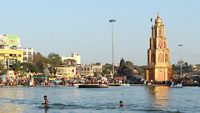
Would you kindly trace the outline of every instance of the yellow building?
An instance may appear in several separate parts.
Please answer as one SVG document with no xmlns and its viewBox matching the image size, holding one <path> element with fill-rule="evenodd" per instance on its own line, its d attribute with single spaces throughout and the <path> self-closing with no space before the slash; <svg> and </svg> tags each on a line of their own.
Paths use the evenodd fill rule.
<svg viewBox="0 0 200 113">
<path fill-rule="evenodd" d="M 72 79 L 78 76 L 77 75 L 76 67 L 71 65 L 72 66 L 61 65 L 63 66 L 56 67 L 56 76 L 63 77 L 65 77 L 69 79 Z"/>
<path fill-rule="evenodd" d="M 12 35 L 0 34 L 0 63 L 5 65 L 6 68 L 8 68 L 12 65 L 17 62 L 23 62 L 23 51 L 19 50 L 16 49 L 20 46 L 20 38 L 16 35 Z"/>
<path fill-rule="evenodd" d="M 159 15 L 158 15 L 155 21 L 155 25 L 152 26 L 152 35 L 150 39 L 150 47 L 148 50 L 148 63 L 146 71 L 146 80 L 149 81 L 157 81 L 159 82 L 169 80 L 172 78 L 172 68 L 170 64 L 170 57 L 169 48 L 167 47 L 167 43 L 165 33 L 165 28 L 163 23 Z"/>
<path fill-rule="evenodd" d="M 2 48 L 1 50 L 0 48 L 0 62 L 6 65 L 4 66 L 7 68 L 14 64 L 14 63 L 19 62 L 23 62 L 23 51 L 21 50 L 10 49 L 6 49 Z"/>
</svg>

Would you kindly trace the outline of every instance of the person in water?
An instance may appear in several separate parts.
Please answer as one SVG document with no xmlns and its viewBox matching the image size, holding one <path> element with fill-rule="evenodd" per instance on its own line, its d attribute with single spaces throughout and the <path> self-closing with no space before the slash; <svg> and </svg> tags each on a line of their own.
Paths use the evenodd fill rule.
<svg viewBox="0 0 200 113">
<path fill-rule="evenodd" d="M 44 103 L 41 104 L 44 104 L 44 108 L 47 109 L 48 107 L 48 100 L 46 94 L 44 97 Z"/>
<path fill-rule="evenodd" d="M 122 100 L 119 101 L 120 107 L 124 107 L 124 104 Z"/>
</svg>

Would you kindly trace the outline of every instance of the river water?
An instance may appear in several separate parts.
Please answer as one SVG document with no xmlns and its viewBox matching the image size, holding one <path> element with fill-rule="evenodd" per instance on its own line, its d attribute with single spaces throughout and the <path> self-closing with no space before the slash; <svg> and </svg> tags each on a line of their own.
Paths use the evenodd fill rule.
<svg viewBox="0 0 200 113">
<path fill-rule="evenodd" d="M 171 88 L 164 86 L 157 86 L 153 87 L 143 86 L 130 86 L 128 87 L 114 87 L 95 89 L 82 89 L 74 87 L 24 87 L 0 88 L 0 113 L 200 113 L 200 87 Z M 44 94 L 48 96 L 49 104 L 49 109 L 45 110 L 41 104 L 43 102 L 43 98 Z M 120 108 L 119 103 L 120 100 L 124 100 L 125 106 Z"/>
</svg>

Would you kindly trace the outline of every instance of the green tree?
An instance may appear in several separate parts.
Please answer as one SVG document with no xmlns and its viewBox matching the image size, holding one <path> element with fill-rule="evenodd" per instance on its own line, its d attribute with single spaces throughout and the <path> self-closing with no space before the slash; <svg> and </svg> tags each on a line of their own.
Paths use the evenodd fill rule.
<svg viewBox="0 0 200 113">
<path fill-rule="evenodd" d="M 21 67 L 23 68 L 21 69 L 27 72 L 37 72 L 38 71 L 37 67 L 32 64 L 27 62 L 28 63 L 22 63 Z"/>
<path fill-rule="evenodd" d="M 138 70 L 139 73 L 137 74 L 142 75 L 144 76 L 145 75 L 146 67 L 147 66 L 135 66 L 136 70 Z"/>
<path fill-rule="evenodd" d="M 112 69 L 112 64 L 105 63 L 107 64 L 103 65 L 102 70 L 104 75 L 109 74 L 110 74 L 110 72 Z"/>
<path fill-rule="evenodd" d="M 37 72 L 38 71 L 36 66 L 31 63 L 27 62 L 22 62 L 24 63 L 16 63 L 12 65 L 12 69 L 17 72 L 19 71 L 28 72 Z"/>
<path fill-rule="evenodd" d="M 190 65 L 186 62 L 181 63 L 184 64 L 182 66 L 182 70 L 183 74 L 186 73 L 194 72 L 193 71 L 192 65 Z M 180 65 L 181 67 L 180 63 L 176 64 L 173 64 L 172 66 L 173 74 L 180 74 Z"/>
<path fill-rule="evenodd" d="M 181 74 L 179 73 L 180 71 L 180 66 L 173 64 L 172 67 L 172 73 L 175 74 Z"/>
<path fill-rule="evenodd" d="M 20 77 L 27 75 L 24 73 L 33 72 L 38 72 L 38 69 L 37 68 L 34 64 L 27 62 L 20 63 L 18 62 L 14 64 L 13 64 L 11 68 L 13 70 L 18 74 L 19 74 Z"/>
<path fill-rule="evenodd" d="M 21 65 L 21 63 L 17 62 L 18 63 L 14 63 L 12 66 L 12 69 L 15 71 L 20 71 Z"/>
<path fill-rule="evenodd" d="M 5 69 L 5 67 L 3 63 L 0 63 L 0 76 L 2 74 L 6 74 L 7 73 L 7 69 Z"/>
<path fill-rule="evenodd" d="M 48 56 L 49 64 L 51 65 L 50 68 L 50 72 L 55 74 L 56 73 L 56 69 L 55 68 L 61 65 L 62 61 L 60 56 L 59 55 L 59 54 L 54 53 L 50 53 Z"/>
<path fill-rule="evenodd" d="M 101 65 L 101 63 L 99 62 L 97 62 L 96 65 Z"/>
<path fill-rule="evenodd" d="M 44 67 L 47 67 L 48 62 L 49 62 L 47 58 L 42 55 L 42 54 L 38 52 L 39 53 L 34 53 L 33 56 L 33 62 L 32 60 L 33 66 L 34 64 L 37 68 L 37 71 L 42 73 L 44 69 Z"/>
</svg>

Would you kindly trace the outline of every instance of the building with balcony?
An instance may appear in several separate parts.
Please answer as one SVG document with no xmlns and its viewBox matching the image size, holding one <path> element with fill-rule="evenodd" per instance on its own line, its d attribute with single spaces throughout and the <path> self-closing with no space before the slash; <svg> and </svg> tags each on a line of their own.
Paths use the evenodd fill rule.
<svg viewBox="0 0 200 113">
<path fill-rule="evenodd" d="M 81 76 L 93 76 L 95 72 L 100 73 L 102 73 L 102 67 L 104 67 L 100 64 L 101 65 L 91 64 L 89 65 L 80 65 L 80 72 Z"/>
</svg>

